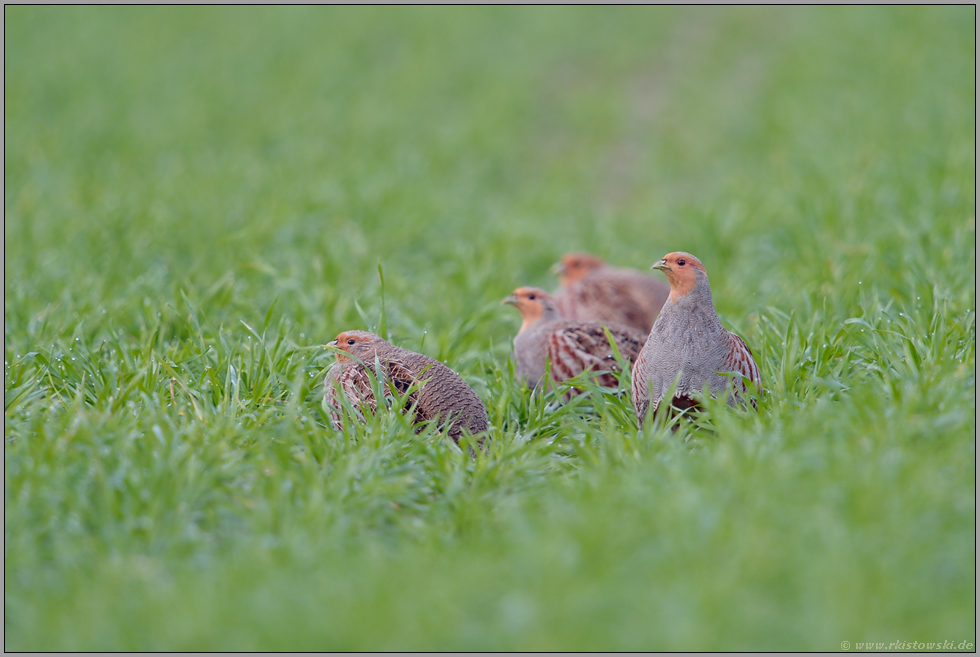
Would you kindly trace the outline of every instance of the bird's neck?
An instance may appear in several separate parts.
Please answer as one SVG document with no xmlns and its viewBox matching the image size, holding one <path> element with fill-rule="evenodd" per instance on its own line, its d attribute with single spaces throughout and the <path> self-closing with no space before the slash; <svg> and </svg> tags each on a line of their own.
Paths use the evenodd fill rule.
<svg viewBox="0 0 980 657">
<path fill-rule="evenodd" d="M 522 324 L 518 332 L 520 334 L 526 331 L 534 329 L 554 321 L 560 320 L 561 316 L 557 309 L 551 308 L 545 308 L 540 313 L 529 316 L 522 316 Z"/>
<path fill-rule="evenodd" d="M 670 295 L 664 309 L 669 306 L 677 312 L 691 312 L 717 318 L 717 314 L 714 308 L 710 287 L 704 281 L 697 281 L 694 285 L 689 287 L 684 291 L 677 287 L 672 286 Z"/>
</svg>

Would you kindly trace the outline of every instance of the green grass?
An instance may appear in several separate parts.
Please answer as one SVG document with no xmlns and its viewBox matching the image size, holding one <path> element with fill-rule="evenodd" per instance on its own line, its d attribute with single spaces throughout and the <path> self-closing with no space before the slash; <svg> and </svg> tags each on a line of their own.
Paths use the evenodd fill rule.
<svg viewBox="0 0 980 657">
<path fill-rule="evenodd" d="M 5 650 L 837 650 L 843 641 L 976 641 L 975 7 L 905 9 L 656 8 L 396 9 L 5 8 L 4 339 Z M 497 302 L 519 285 L 555 286 L 546 270 L 564 251 L 588 249 L 620 265 L 645 268 L 669 250 L 690 250 L 706 263 L 719 313 L 755 351 L 768 393 L 755 414 L 710 405 L 707 429 L 634 429 L 629 397 L 598 394 L 564 406 L 516 387 L 507 358 L 519 318 Z M 383 317 L 393 342 L 443 360 L 466 378 L 489 407 L 493 439 L 489 455 L 473 459 L 436 435 L 417 435 L 391 412 L 339 433 L 324 424 L 318 390 L 331 357 L 321 346 L 344 329 L 375 329 Z"/>
</svg>

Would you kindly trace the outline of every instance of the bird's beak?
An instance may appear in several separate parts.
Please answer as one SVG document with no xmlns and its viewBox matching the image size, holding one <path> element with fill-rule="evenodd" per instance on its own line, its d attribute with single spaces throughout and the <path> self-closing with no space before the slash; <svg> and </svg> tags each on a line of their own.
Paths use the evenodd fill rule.
<svg viewBox="0 0 980 657">
<path fill-rule="evenodd" d="M 669 270 L 670 268 L 665 258 L 656 263 L 651 266 L 651 269 L 654 269 L 662 271 Z"/>
<path fill-rule="evenodd" d="M 336 339 L 334 339 L 334 340 L 326 344 L 327 347 L 332 347 L 336 348 L 338 347 L 338 343 Z"/>
<path fill-rule="evenodd" d="M 561 276 L 565 274 L 567 270 L 567 268 L 563 262 L 557 262 L 549 269 L 549 273 L 556 276 Z"/>
<path fill-rule="evenodd" d="M 503 299 L 500 304 L 518 305 L 518 299 L 516 294 L 511 294 Z"/>
</svg>

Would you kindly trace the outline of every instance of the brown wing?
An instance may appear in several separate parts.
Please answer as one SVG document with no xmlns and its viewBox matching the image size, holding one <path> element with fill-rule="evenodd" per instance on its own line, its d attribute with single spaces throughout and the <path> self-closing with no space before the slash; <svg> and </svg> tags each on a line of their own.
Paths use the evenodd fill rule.
<svg viewBox="0 0 980 657">
<path fill-rule="evenodd" d="M 632 327 L 645 333 L 649 332 L 669 293 L 669 286 L 653 277 L 630 270 L 604 270 L 590 275 L 563 291 L 558 300 L 559 310 L 566 319 L 597 320 L 617 323 Z"/>
<path fill-rule="evenodd" d="M 563 299 L 563 305 L 558 308 L 566 319 L 597 320 L 631 324 L 629 320 L 631 313 L 629 309 L 632 305 L 628 288 L 618 280 L 596 275 L 592 275 L 572 285 Z"/>
<path fill-rule="evenodd" d="M 415 423 L 437 420 L 438 424 L 447 427 L 448 434 L 454 441 L 458 441 L 464 429 L 476 434 L 487 431 L 489 424 L 485 407 L 480 399 L 470 386 L 457 374 L 444 364 L 421 354 L 410 353 L 403 362 L 409 366 L 421 385 L 415 412 Z"/>
<path fill-rule="evenodd" d="M 646 352 L 641 351 L 634 361 L 632 369 L 631 388 L 633 406 L 638 420 L 638 424 L 642 427 L 646 413 L 650 405 L 650 388 L 646 372 L 647 364 Z M 654 406 L 654 412 L 659 401 L 655 399 Z"/>
<path fill-rule="evenodd" d="M 475 434 L 485 433 L 488 428 L 487 414 L 482 402 L 473 390 L 449 368 L 428 357 L 398 349 L 399 358 L 379 354 L 382 394 L 389 399 L 395 394 L 404 399 L 404 406 L 398 410 L 412 413 L 413 424 L 417 425 L 439 418 L 440 424 L 449 423 L 449 435 L 457 442 L 464 428 Z M 346 362 L 342 368 L 337 364 L 328 371 L 324 402 L 335 426 L 341 427 L 341 407 L 333 391 L 337 385 L 354 407 L 365 414 L 377 412 L 377 401 L 372 380 L 376 365 L 373 361 L 365 365 L 357 362 Z M 488 437 L 479 437 L 477 444 L 482 448 Z"/>
<path fill-rule="evenodd" d="M 728 371 L 740 374 L 754 383 L 757 389 L 761 389 L 761 373 L 747 344 L 738 336 L 728 331 L 730 347 L 725 359 L 725 365 Z M 745 392 L 746 388 L 742 381 L 736 381 L 735 386 L 736 390 Z"/>
<path fill-rule="evenodd" d="M 335 362 L 329 369 L 324 382 L 324 391 L 323 408 L 326 411 L 333 426 L 338 430 L 342 428 L 340 411 L 341 407 L 339 400 L 337 397 L 342 367 L 339 362 Z"/>
<path fill-rule="evenodd" d="M 358 363 L 346 367 L 341 376 L 341 383 L 344 391 L 351 403 L 356 407 L 369 409 L 372 413 L 377 411 L 377 402 L 371 380 L 368 372 L 374 373 L 374 364 L 362 365 Z M 410 392 L 406 400 L 406 408 L 410 408 L 416 405 L 418 400 L 418 388 L 411 387 L 419 381 L 405 364 L 395 359 L 389 359 L 381 362 L 381 373 L 380 382 L 385 397 L 392 397 L 392 387 L 400 396 Z"/>
<path fill-rule="evenodd" d="M 383 365 L 386 381 L 391 383 L 399 395 L 403 396 L 407 394 L 404 407 L 406 410 L 413 409 L 415 414 L 414 420 L 415 424 L 430 419 L 422 406 L 419 402 L 421 385 L 415 385 L 422 383 L 426 380 L 426 372 L 422 373 L 421 377 L 417 377 L 407 365 L 396 359 L 389 359 Z M 390 396 L 391 390 L 386 384 L 386 395 Z"/>
<path fill-rule="evenodd" d="M 343 368 L 340 376 L 341 388 L 348 399 L 355 408 L 364 411 L 376 412 L 377 403 L 370 378 L 367 373 L 366 367 L 358 363 L 352 363 Z"/>
<path fill-rule="evenodd" d="M 651 298 L 650 285 L 656 286 L 657 281 L 647 276 L 630 272 L 609 272 L 605 277 L 596 277 L 595 284 L 599 289 L 599 295 L 608 320 L 620 323 L 648 333 L 654 323 L 656 316 L 663 304 L 663 300 L 655 307 L 657 299 Z"/>
<path fill-rule="evenodd" d="M 571 323 L 571 324 L 553 332 L 548 338 L 547 352 L 551 362 L 552 376 L 556 382 L 564 381 L 586 371 L 599 371 L 616 372 L 620 369 L 602 323 Z M 608 327 L 623 359 L 629 364 L 636 358 L 642 345 L 642 334 L 627 327 L 615 326 Z M 612 388 L 618 384 L 614 375 L 608 373 L 599 376 L 599 384 Z"/>
</svg>

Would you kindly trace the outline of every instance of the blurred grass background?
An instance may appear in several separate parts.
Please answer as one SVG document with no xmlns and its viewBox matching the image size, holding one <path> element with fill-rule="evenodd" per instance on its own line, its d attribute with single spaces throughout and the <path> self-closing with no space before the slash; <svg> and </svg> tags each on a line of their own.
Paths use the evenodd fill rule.
<svg viewBox="0 0 980 657">
<path fill-rule="evenodd" d="M 836 650 L 842 641 L 975 640 L 975 7 L 934 8 L 5 8 L 4 333 L 5 650 Z M 518 316 L 496 302 L 520 284 L 555 286 L 546 269 L 565 251 L 585 249 L 620 265 L 645 268 L 669 250 L 692 251 L 707 264 L 719 313 L 754 348 L 769 395 L 755 415 L 710 408 L 714 432 L 635 431 L 628 398 L 608 396 L 567 408 L 514 387 L 506 364 Z M 383 305 L 378 263 L 384 268 L 384 305 L 392 341 L 440 358 L 467 378 L 490 408 L 494 441 L 489 457 L 472 460 L 437 436 L 417 436 L 395 415 L 338 433 L 323 424 L 316 390 L 331 359 L 318 347 L 346 328 L 376 328 Z"/>
</svg>

